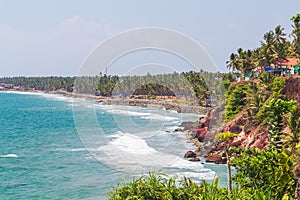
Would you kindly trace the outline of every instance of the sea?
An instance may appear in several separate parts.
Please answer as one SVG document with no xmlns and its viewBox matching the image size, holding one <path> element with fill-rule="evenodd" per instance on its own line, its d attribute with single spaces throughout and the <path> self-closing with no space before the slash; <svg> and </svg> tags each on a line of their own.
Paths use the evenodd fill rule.
<svg viewBox="0 0 300 200">
<path fill-rule="evenodd" d="M 42 93 L 0 92 L 0 200 L 17 199 L 108 199 L 107 193 L 121 182 L 127 182 L 137 177 L 151 173 L 158 173 L 168 177 L 175 176 L 179 178 L 190 177 L 196 182 L 209 181 L 218 176 L 220 186 L 226 186 L 226 167 L 222 165 L 208 164 L 202 158 L 202 162 L 191 162 L 183 158 L 186 151 L 196 149 L 191 142 L 190 144 L 182 131 L 175 131 L 183 121 L 196 121 L 200 115 L 179 113 L 161 108 L 149 108 L 143 107 L 102 105 L 94 100 L 89 100 Z"/>
</svg>

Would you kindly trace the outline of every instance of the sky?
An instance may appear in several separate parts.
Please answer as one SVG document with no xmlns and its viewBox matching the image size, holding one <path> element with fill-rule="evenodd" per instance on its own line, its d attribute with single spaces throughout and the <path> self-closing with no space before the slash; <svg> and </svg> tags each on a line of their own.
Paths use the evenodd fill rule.
<svg viewBox="0 0 300 200">
<path fill-rule="evenodd" d="M 291 30 L 291 17 L 300 12 L 300 0 L 289 0 L 284 2 L 277 0 L 254 0 L 250 1 L 228 0 L 212 0 L 208 1 L 198 0 L 163 0 L 153 0 L 149 1 L 143 0 L 112 0 L 108 1 L 98 0 L 28 0 L 24 1 L 16 0 L 0 0 L 0 76 L 73 76 L 77 74 L 85 60 L 94 49 L 101 43 L 119 33 L 133 29 L 147 27 L 156 27 L 174 30 L 186 35 L 201 45 L 209 55 L 219 70 L 223 72 L 227 71 L 225 64 L 230 54 L 240 47 L 247 49 L 257 47 L 262 39 L 264 33 L 273 29 L 277 25 L 282 25 L 289 34 Z M 129 71 L 131 67 L 151 63 L 161 63 L 178 67 L 178 71 L 189 70 L 186 62 L 165 53 L 151 52 L 137 53 L 121 59 L 108 70 L 113 74 L 124 74 Z"/>
</svg>

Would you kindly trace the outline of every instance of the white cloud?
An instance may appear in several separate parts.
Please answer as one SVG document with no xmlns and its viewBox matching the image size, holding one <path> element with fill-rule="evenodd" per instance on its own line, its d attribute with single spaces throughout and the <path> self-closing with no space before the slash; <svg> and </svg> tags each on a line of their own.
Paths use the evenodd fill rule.
<svg viewBox="0 0 300 200">
<path fill-rule="evenodd" d="M 76 15 L 64 20 L 61 24 L 61 29 L 62 31 L 69 32 L 73 34 L 83 34 L 83 35 L 92 37 L 97 36 L 102 36 L 107 37 L 118 32 L 114 29 L 113 29 L 111 25 L 103 20 L 104 21 L 87 20 L 80 16 Z"/>
<path fill-rule="evenodd" d="M 72 25 L 77 23 L 81 21 L 83 21 L 83 19 L 79 16 L 75 16 L 71 17 L 65 20 L 64 23 L 64 24 L 68 25 Z"/>
</svg>

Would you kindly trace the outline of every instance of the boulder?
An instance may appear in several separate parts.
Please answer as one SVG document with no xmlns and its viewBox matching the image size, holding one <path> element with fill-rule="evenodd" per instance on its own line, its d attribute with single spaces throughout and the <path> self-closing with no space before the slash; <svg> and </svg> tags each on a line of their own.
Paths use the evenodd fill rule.
<svg viewBox="0 0 300 200">
<path fill-rule="evenodd" d="M 194 162 L 199 162 L 200 160 L 200 158 L 196 157 L 194 158 L 190 158 L 189 161 Z"/>
<path fill-rule="evenodd" d="M 186 152 L 184 156 L 184 158 L 195 158 L 197 156 L 195 152 L 194 154 L 194 152 L 189 150 L 189 151 Z"/>
<path fill-rule="evenodd" d="M 241 132 L 242 131 L 241 127 L 240 127 L 236 125 L 234 126 L 232 126 L 229 131 L 237 134 Z"/>
<path fill-rule="evenodd" d="M 178 127 L 174 129 L 173 132 L 183 131 L 185 128 L 183 127 Z"/>
<path fill-rule="evenodd" d="M 184 130 L 192 130 L 196 127 L 197 123 L 193 122 L 182 122 L 180 126 L 180 127 L 184 127 Z"/>
<path fill-rule="evenodd" d="M 217 154 L 214 154 L 210 155 L 206 157 L 206 162 L 212 162 L 218 164 L 225 164 L 226 162 L 226 158 L 223 158 L 221 155 Z"/>
</svg>

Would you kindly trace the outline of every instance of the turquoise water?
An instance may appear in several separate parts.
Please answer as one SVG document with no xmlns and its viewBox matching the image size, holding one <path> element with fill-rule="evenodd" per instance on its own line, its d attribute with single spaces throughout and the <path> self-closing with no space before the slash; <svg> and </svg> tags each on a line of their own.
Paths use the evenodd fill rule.
<svg viewBox="0 0 300 200">
<path fill-rule="evenodd" d="M 187 143 L 184 135 L 180 132 L 171 132 L 184 120 L 196 120 L 199 116 L 186 114 L 182 115 L 171 111 L 135 107 L 117 106 L 108 106 L 100 105 L 94 102 L 81 99 L 72 99 L 56 95 L 34 94 L 0 93 L 0 199 L 106 199 L 105 194 L 123 178 L 142 174 L 152 170 L 160 170 L 168 175 L 189 176 L 198 181 L 204 179 L 211 179 L 214 175 L 213 170 L 219 171 L 218 175 L 221 179 L 221 182 L 225 182 L 224 175 L 224 166 L 206 165 L 186 161 L 181 158 L 186 150 L 193 149 L 192 145 Z"/>
</svg>

